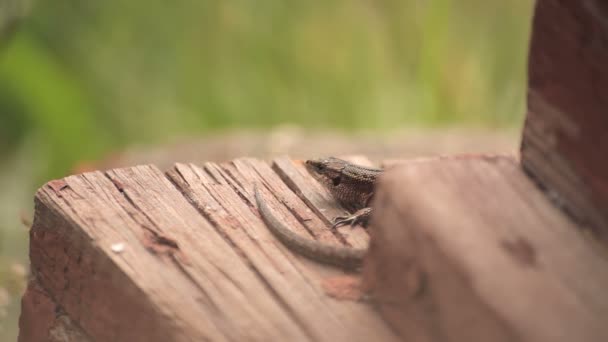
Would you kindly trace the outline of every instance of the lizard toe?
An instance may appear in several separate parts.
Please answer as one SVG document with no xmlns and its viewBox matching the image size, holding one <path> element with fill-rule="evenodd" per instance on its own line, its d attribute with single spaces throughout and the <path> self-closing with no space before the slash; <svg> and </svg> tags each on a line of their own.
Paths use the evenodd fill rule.
<svg viewBox="0 0 608 342">
<path fill-rule="evenodd" d="M 371 208 L 364 208 L 359 210 L 355 213 L 351 215 L 347 216 L 339 216 L 334 218 L 332 228 L 336 228 L 343 225 L 349 225 L 354 226 L 358 224 L 363 226 L 367 226 L 372 210 Z"/>
<path fill-rule="evenodd" d="M 334 218 L 333 221 L 332 228 L 336 228 L 343 225 L 352 224 L 352 223 L 355 218 L 351 215 L 352 216 L 339 216 Z"/>
</svg>

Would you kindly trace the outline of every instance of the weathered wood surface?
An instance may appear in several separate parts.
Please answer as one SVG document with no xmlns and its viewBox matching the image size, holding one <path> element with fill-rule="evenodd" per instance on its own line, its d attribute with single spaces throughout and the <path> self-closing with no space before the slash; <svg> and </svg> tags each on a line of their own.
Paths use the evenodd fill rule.
<svg viewBox="0 0 608 342">
<path fill-rule="evenodd" d="M 336 298 L 329 291 L 343 283 L 331 279 L 348 279 L 344 284 L 357 286 L 358 274 L 348 275 L 334 268 L 323 266 L 293 254 L 269 232 L 258 215 L 253 199 L 253 184 L 260 184 L 276 214 L 299 232 L 327 242 L 357 244 L 367 243 L 366 232 L 343 231 L 334 235 L 325 226 L 326 216 L 317 214 L 339 212 L 334 203 L 311 198 L 306 185 L 315 183 L 301 164 L 280 158 L 272 167 L 264 162 L 252 159 L 240 159 L 220 165 L 209 163 L 201 167 L 191 164 L 177 164 L 165 174 L 151 165 L 82 174 L 50 182 L 36 193 L 36 214 L 31 234 L 30 259 L 36 285 L 93 341 L 274 340 L 361 340 L 396 340 L 394 332 L 369 303 Z M 21 320 L 21 341 L 35 341 L 28 327 L 50 327 L 58 325 L 42 311 L 41 323 L 36 323 L 36 314 L 31 311 Z M 309 195 L 305 201 L 320 205 L 312 211 L 287 185 Z M 30 289 L 24 298 L 24 307 L 32 294 Z M 325 199 L 329 198 L 323 189 L 316 189 Z"/>
<path fill-rule="evenodd" d="M 593 228 L 604 240 L 608 239 L 608 62 L 608 4 L 602 0 L 537 0 L 536 5 L 528 67 L 528 108 L 521 150 L 522 165 L 542 185 L 557 204 L 561 206 L 580 222 Z"/>
<path fill-rule="evenodd" d="M 598 341 L 608 341 L 608 254 L 602 245 L 595 245 L 567 216 L 554 206 L 524 173 L 512 157 L 460 157 L 423 160 L 405 164 L 387 172 L 381 183 L 373 204 L 376 209 L 372 221 L 372 243 L 364 272 L 364 280 L 380 310 L 406 341 Z"/>
<path fill-rule="evenodd" d="M 461 156 L 384 163 L 390 166 L 374 204 L 376 211 L 371 228 L 372 244 L 362 275 L 345 273 L 293 254 L 271 235 L 259 217 L 253 199 L 253 184 L 258 184 L 278 216 L 297 232 L 330 243 L 364 246 L 370 238 L 360 227 L 332 233 L 326 226 L 329 218 L 342 213 L 325 189 L 315 182 L 300 163 L 278 157 L 271 165 L 255 159 L 238 159 L 224 164 L 177 164 L 164 174 L 152 165 L 83 174 L 48 183 L 36 195 L 37 214 L 31 233 L 32 280 L 23 301 L 20 341 L 40 341 L 43 335 L 51 341 L 94 340 L 286 340 L 350 340 L 481 341 L 602 341 L 608 339 L 608 296 L 603 295 L 608 285 L 608 252 L 600 245 L 593 244 L 526 176 L 513 157 Z M 358 301 L 366 289 L 367 300 Z"/>
</svg>

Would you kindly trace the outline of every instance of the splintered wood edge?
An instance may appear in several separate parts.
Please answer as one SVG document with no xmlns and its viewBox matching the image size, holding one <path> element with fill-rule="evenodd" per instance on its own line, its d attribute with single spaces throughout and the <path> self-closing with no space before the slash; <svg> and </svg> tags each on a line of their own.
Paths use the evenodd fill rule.
<svg viewBox="0 0 608 342">
<path fill-rule="evenodd" d="M 512 158 L 459 158 L 408 164 L 388 171 L 381 182 L 373 205 L 377 210 L 372 222 L 372 241 L 363 279 L 384 316 L 404 338 L 424 341 L 441 340 L 447 336 L 454 341 L 480 340 L 485 341 L 608 341 L 608 328 L 605 323 L 608 301 L 605 290 L 608 286 L 608 259 L 605 251 L 592 246 L 565 215 L 553 206 L 520 169 Z M 470 322 L 475 322 L 475 329 L 470 329 Z"/>
<path fill-rule="evenodd" d="M 252 181 L 260 181 L 271 189 L 282 190 L 274 204 L 286 220 L 305 232 L 322 227 L 322 221 L 290 190 L 268 164 L 252 159 L 241 159 L 221 165 L 208 163 L 201 167 L 178 164 L 165 175 L 153 167 L 145 166 L 84 174 L 50 182 L 37 193 L 37 214 L 32 231 L 32 271 L 42 286 L 88 335 L 95 339 L 136 336 L 159 340 L 199 337 L 220 340 L 227 337 L 310 338 L 317 340 L 342 340 L 358 336 L 379 336 L 391 341 L 396 335 L 368 305 L 334 302 L 321 287 L 322 277 L 343 273 L 294 255 L 272 237 L 257 215 L 252 200 Z M 221 316 L 187 304 L 186 299 L 203 289 L 206 297 L 215 291 L 208 287 L 206 278 L 220 280 L 228 276 L 231 283 L 223 285 L 224 291 L 249 291 L 247 305 L 236 304 L 243 301 L 228 292 L 214 299 L 224 312 Z M 192 175 L 188 183 L 202 187 L 207 195 L 191 194 L 180 178 L 187 168 Z M 153 274 L 136 270 L 155 268 L 162 277 L 151 278 Z M 221 275 L 212 275 L 223 265 L 232 265 Z M 249 307 L 262 309 L 263 313 L 251 316 Z M 162 292 L 169 284 L 180 289 L 169 293 Z M 226 316 L 231 324 L 243 324 L 227 331 Z M 320 238 L 341 243 L 333 234 Z M 272 287 L 269 303 L 262 294 L 269 290 L 268 286 Z M 245 327 L 253 324 L 256 328 L 245 333 Z M 174 331 L 175 324 L 189 328 Z M 248 322 L 254 316 L 265 321 Z M 163 311 L 172 316 L 174 320 L 167 320 Z M 197 304 L 204 304 L 208 299 L 202 297 Z M 107 293 L 111 300 L 99 295 Z M 137 320 L 130 319 L 138 311 Z M 308 214 L 312 220 L 302 220 Z M 60 276 L 61 269 L 69 271 Z M 280 313 L 271 308 L 277 305 Z M 345 329 L 334 329 L 337 324 Z M 242 236 L 229 236 L 236 232 Z M 90 310 L 91 306 L 103 310 Z"/>
</svg>

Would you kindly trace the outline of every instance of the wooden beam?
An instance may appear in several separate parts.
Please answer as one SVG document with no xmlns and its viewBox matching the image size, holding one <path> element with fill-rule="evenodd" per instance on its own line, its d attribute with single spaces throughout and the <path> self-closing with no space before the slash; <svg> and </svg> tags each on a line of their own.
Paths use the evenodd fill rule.
<svg viewBox="0 0 608 342">
<path fill-rule="evenodd" d="M 365 286 L 371 289 L 370 297 L 376 302 L 383 314 L 406 341 L 608 341 L 608 296 L 604 293 L 608 287 L 608 254 L 605 249 L 591 243 L 560 210 L 554 207 L 521 170 L 515 159 L 503 157 L 454 157 L 408 163 L 390 170 L 382 180 L 374 204 L 376 210 L 372 223 L 372 240 L 364 275 Z"/>
<path fill-rule="evenodd" d="M 132 341 L 239 340 L 301 340 L 340 341 L 381 339 L 391 341 L 397 336 L 369 303 L 339 300 L 326 291 L 325 283 L 329 279 L 346 276 L 342 271 L 315 263 L 292 253 L 275 238 L 258 215 L 253 199 L 253 184 L 262 186 L 275 213 L 297 232 L 332 244 L 350 240 L 349 231 L 333 234 L 318 213 L 328 208 L 310 208 L 287 184 L 297 184 L 307 191 L 305 184 L 314 182 L 301 163 L 281 159 L 276 162 L 277 168 L 297 170 L 299 179 L 277 174 L 268 163 L 252 159 L 240 159 L 222 164 L 208 163 L 200 167 L 192 164 L 177 164 L 165 174 L 151 165 L 81 174 L 50 182 L 36 193 L 36 214 L 30 238 L 31 264 L 35 280 L 52 301 L 53 307 L 58 307 L 92 340 Z M 38 323 L 27 321 L 42 316 L 52 321 L 54 315 L 26 315 L 22 326 L 33 326 Z M 23 329 L 21 341 L 33 341 Z M 40 323 L 42 335 L 51 324 Z M 24 299 L 32 297 L 29 289 Z M 356 274 L 347 276 L 358 279 Z"/>
</svg>

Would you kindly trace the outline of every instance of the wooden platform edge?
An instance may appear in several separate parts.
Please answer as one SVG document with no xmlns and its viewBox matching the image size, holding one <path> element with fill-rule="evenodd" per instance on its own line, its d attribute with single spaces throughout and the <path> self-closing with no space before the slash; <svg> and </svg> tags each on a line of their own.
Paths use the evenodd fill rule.
<svg viewBox="0 0 608 342">
<path fill-rule="evenodd" d="M 339 340 L 364 336 L 363 331 L 380 336 L 361 324 L 374 325 L 386 340 L 394 339 L 390 330 L 400 333 L 403 338 L 427 341 L 454 340 L 599 341 L 608 336 L 601 320 L 608 312 L 608 305 L 600 295 L 608 285 L 608 257 L 585 240 L 575 225 L 548 201 L 522 171 L 514 156 L 466 155 L 424 159 L 392 164 L 381 182 L 374 205 L 377 210 L 372 223 L 370 251 L 363 272 L 363 288 L 370 291 L 367 303 L 337 303 L 322 292 L 320 279 L 335 272 L 299 257 L 273 241 L 266 228 L 258 232 L 250 182 L 261 182 L 276 194 L 272 204 L 297 228 L 328 241 L 342 241 L 310 224 L 308 209 L 299 202 L 322 204 L 323 200 L 299 189 L 307 182 L 286 158 L 274 160 L 273 167 L 256 159 L 240 159 L 221 165 L 177 165 L 165 174 L 149 166 L 112 170 L 49 182 L 37 200 L 41 215 L 50 203 L 63 207 L 42 221 L 35 219 L 32 248 L 35 280 L 44 282 L 44 292 L 34 285 L 24 296 L 23 305 L 43 312 L 37 316 L 24 309 L 22 342 L 29 342 L 31 328 L 57 332 L 75 331 L 98 338 L 109 338 L 103 319 L 109 315 L 123 322 L 139 311 L 138 320 L 113 331 L 124 339 L 142 336 L 187 340 L 187 336 L 246 337 L 238 325 L 222 333 L 220 320 L 244 314 L 236 307 L 241 294 L 215 298 L 227 311 L 218 317 L 206 316 L 204 308 L 190 307 L 178 326 L 201 325 L 188 334 L 166 319 L 174 308 L 159 306 L 159 299 L 187 309 L 189 298 L 205 287 L 205 279 L 220 276 L 223 265 L 232 265 L 223 271 L 237 292 L 247 288 L 249 298 L 268 290 L 268 282 L 273 283 L 272 296 L 282 304 L 270 310 L 289 310 L 296 326 L 278 324 L 286 330 L 275 330 L 277 336 L 301 336 L 297 325 L 305 327 L 304 335 L 314 339 Z M 132 249 L 143 242 L 137 237 L 142 228 L 162 237 L 158 246 L 138 246 L 152 249 L 153 253 L 141 251 L 150 264 L 138 265 L 136 261 L 112 250 L 111 244 L 119 236 Z M 167 283 L 185 275 L 190 280 L 170 298 L 154 298 Z M 145 266 L 165 275 L 159 279 L 137 279 L 128 273 Z M 384 321 L 366 307 L 374 303 L 394 330 L 383 329 Z M 61 308 L 74 322 L 50 314 L 50 307 Z M 247 337 L 267 337 L 276 322 Z M 114 300 L 99 302 L 101 288 L 111 291 Z M 259 296 L 247 305 L 266 307 L 271 303 Z M 305 317 L 330 313 L 320 325 Z M 119 224 L 107 221 L 118 214 L 129 220 Z M 351 324 L 347 330 L 332 330 L 332 324 Z M 42 305 L 30 306 L 37 293 L 48 293 L 38 299 Z M 109 207 L 108 216 L 98 216 L 98 207 Z M 250 326 L 249 314 L 243 315 L 243 326 Z M 360 240 L 346 236 L 345 241 L 355 245 Z M 132 225 L 134 236 L 120 229 Z M 87 308 L 107 305 L 98 313 Z M 463 329 L 474 321 L 478 329 Z M 238 275 L 251 270 L 250 278 Z M 186 254 L 175 254 L 176 246 Z M 28 322 L 28 318 L 38 318 L 40 322 Z M 305 297 L 308 306 L 299 307 Z M 358 319 L 347 322 L 350 314 Z M 121 310 L 132 310 L 125 317 Z M 300 299 L 289 298 L 295 292 Z M 256 315 L 252 322 L 265 316 Z M 45 267 L 52 272 L 40 272 Z"/>
<path fill-rule="evenodd" d="M 257 181 L 273 193 L 269 203 L 293 228 L 330 243 L 368 243 L 347 231 L 342 238 L 322 227 L 323 221 L 284 182 L 268 163 L 250 158 L 244 158 L 221 164 L 209 163 L 203 165 L 177 164 L 165 173 L 149 165 L 76 175 L 47 183 L 37 192 L 35 221 L 31 233 L 31 258 L 34 280 L 43 291 L 30 287 L 22 300 L 23 308 L 21 342 L 37 341 L 29 332 L 35 326 L 41 331 L 51 331 L 54 317 L 44 306 L 30 306 L 35 293 L 47 293 L 48 306 L 67 314 L 73 324 L 94 340 L 129 341 L 137 338 L 154 341 L 199 339 L 224 340 L 236 339 L 357 340 L 368 340 L 374 336 L 389 341 L 395 340 L 395 334 L 369 303 L 336 298 L 326 291 L 324 280 L 329 277 L 345 275 L 342 271 L 315 263 L 293 253 L 275 239 L 258 216 L 252 196 L 252 184 Z M 281 158 L 274 165 L 285 173 L 297 172 L 303 166 Z M 293 183 L 302 188 L 309 180 L 298 177 Z"/>
</svg>

